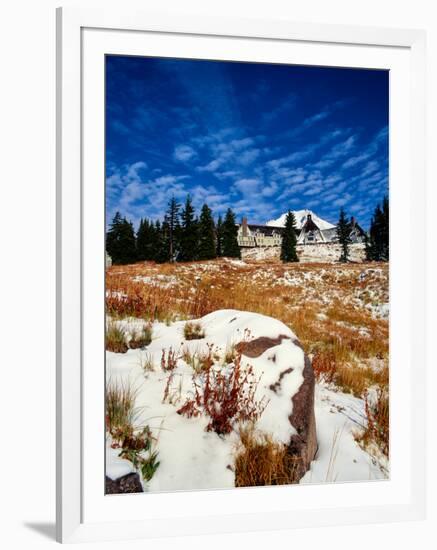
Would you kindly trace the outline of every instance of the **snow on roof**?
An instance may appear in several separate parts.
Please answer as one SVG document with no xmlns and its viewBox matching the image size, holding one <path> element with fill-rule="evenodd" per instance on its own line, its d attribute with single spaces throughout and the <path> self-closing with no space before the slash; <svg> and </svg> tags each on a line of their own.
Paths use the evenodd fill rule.
<svg viewBox="0 0 437 550">
<path fill-rule="evenodd" d="M 321 218 L 311 210 L 305 209 L 303 210 L 293 211 L 296 221 L 296 225 L 297 229 L 301 229 L 305 223 L 310 214 L 312 219 L 321 231 L 323 230 L 335 228 L 335 225 Z M 278 227 L 284 227 L 286 219 L 287 211 L 278 218 L 274 220 L 269 220 L 266 224 L 267 226 Z"/>
</svg>

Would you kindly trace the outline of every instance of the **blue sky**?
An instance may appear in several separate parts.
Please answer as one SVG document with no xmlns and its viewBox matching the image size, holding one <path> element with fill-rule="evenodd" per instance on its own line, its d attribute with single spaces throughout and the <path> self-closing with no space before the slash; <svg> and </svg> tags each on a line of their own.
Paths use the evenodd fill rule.
<svg viewBox="0 0 437 550">
<path fill-rule="evenodd" d="M 189 192 L 197 209 L 206 201 L 216 217 L 230 206 L 240 220 L 244 214 L 251 223 L 264 223 L 290 209 L 310 208 L 327 221 L 336 222 L 341 206 L 367 229 L 374 208 L 388 190 L 388 72 L 384 71 L 134 57 L 108 56 L 106 62 L 106 186 L 108 223 L 117 209 L 137 226 L 140 217 L 161 218 L 172 195 L 181 203 Z"/>
</svg>

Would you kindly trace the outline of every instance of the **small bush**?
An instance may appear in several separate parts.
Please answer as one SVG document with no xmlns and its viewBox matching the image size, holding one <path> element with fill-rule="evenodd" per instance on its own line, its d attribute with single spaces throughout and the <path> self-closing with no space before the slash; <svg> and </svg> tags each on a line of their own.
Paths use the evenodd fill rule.
<svg viewBox="0 0 437 550">
<path fill-rule="evenodd" d="M 107 327 L 106 334 L 106 350 L 117 353 L 123 353 L 127 352 L 128 348 L 126 341 L 126 337 L 125 332 L 114 323 L 109 323 Z"/>
<path fill-rule="evenodd" d="M 201 339 L 205 337 L 205 333 L 200 323 L 188 322 L 184 325 L 184 336 L 186 340 L 192 340 Z"/>
<path fill-rule="evenodd" d="M 153 438 L 150 430 L 148 426 L 147 426 L 135 435 L 133 428 L 126 434 L 123 434 L 123 438 L 120 445 L 122 449 L 119 456 L 128 460 L 132 463 L 137 470 L 139 470 L 144 481 L 150 481 L 160 464 L 157 460 L 158 453 L 152 450 L 152 446 Z M 143 456 L 145 452 L 147 456 Z"/>
<path fill-rule="evenodd" d="M 235 465 L 235 486 L 240 487 L 255 486 L 278 485 L 290 484 L 298 482 L 299 463 L 301 459 L 293 456 L 289 451 L 286 445 L 274 441 L 270 434 L 255 431 L 253 424 L 249 425 L 239 430 L 240 440 L 240 447 L 236 454 Z"/>
<path fill-rule="evenodd" d="M 147 346 L 151 343 L 152 339 L 152 333 L 153 331 L 152 324 L 148 323 L 143 327 L 139 333 L 134 333 L 129 343 L 129 348 L 134 349 L 143 348 Z"/>
<path fill-rule="evenodd" d="M 255 379 L 252 367 L 241 368 L 241 355 L 238 355 L 234 364 L 231 368 L 219 369 L 213 365 L 200 375 L 193 375 L 194 397 L 188 399 L 185 403 L 177 412 L 190 418 L 205 414 L 209 419 L 206 431 L 213 431 L 220 435 L 230 433 L 235 423 L 245 421 L 256 421 L 260 417 L 268 403 L 264 398 L 258 402 L 254 399 L 259 380 Z"/>
</svg>

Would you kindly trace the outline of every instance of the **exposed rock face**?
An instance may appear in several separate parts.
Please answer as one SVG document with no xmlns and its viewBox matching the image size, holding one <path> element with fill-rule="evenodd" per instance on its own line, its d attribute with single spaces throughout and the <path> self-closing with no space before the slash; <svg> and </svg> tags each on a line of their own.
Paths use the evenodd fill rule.
<svg viewBox="0 0 437 550">
<path fill-rule="evenodd" d="M 262 354 L 268 349 L 281 344 L 283 339 L 288 339 L 289 337 L 284 335 L 280 335 L 276 338 L 264 337 L 260 337 L 253 340 L 240 342 L 234 347 L 238 352 L 243 354 L 248 357 L 253 358 L 259 357 Z"/>
<path fill-rule="evenodd" d="M 289 420 L 297 433 L 292 436 L 288 447 L 291 455 L 296 458 L 296 481 L 300 480 L 308 469 L 317 451 L 317 440 L 314 406 L 315 377 L 309 357 L 305 353 L 304 357 L 305 365 L 303 371 L 303 381 L 299 389 L 292 398 L 293 408 Z M 248 357 L 258 357 L 268 349 L 281 344 L 283 340 L 289 338 L 288 336 L 280 335 L 276 338 L 260 337 L 247 342 L 240 342 L 235 349 Z M 292 369 L 280 373 L 276 384 L 270 386 L 271 391 L 277 391 L 284 375 Z M 301 348 L 303 347 L 297 339 L 292 342 Z"/>
<path fill-rule="evenodd" d="M 144 492 L 140 480 L 138 473 L 130 473 L 115 480 L 110 479 L 107 475 L 105 478 L 105 494 L 137 493 Z"/>
<path fill-rule="evenodd" d="M 304 379 L 298 391 L 292 398 L 293 406 L 293 410 L 290 419 L 291 424 L 295 427 L 297 433 L 291 437 L 289 448 L 290 452 L 295 456 L 301 457 L 297 465 L 297 478 L 300 479 L 309 468 L 311 462 L 314 458 L 317 451 L 317 440 L 314 403 L 315 378 L 311 362 L 305 353 L 305 366 L 303 372 Z"/>
</svg>

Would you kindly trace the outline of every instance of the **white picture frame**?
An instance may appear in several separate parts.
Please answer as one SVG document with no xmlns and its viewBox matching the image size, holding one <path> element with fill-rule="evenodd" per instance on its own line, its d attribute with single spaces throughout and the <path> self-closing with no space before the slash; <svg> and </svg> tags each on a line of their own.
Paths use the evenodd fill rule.
<svg viewBox="0 0 437 550">
<path fill-rule="evenodd" d="M 425 34 L 421 31 L 294 23 L 290 21 L 160 15 L 109 9 L 102 10 L 63 8 L 57 9 L 57 540 L 61 542 L 113 540 L 174 535 L 276 529 L 310 526 L 423 519 L 425 511 L 425 399 L 425 253 L 424 242 L 406 238 L 400 248 L 392 229 L 403 226 L 412 236 L 414 212 L 414 234 L 425 233 L 425 217 L 417 214 L 425 211 L 425 88 L 424 84 Z M 392 69 L 391 93 L 390 172 L 392 256 L 390 268 L 391 288 L 391 366 L 400 365 L 393 374 L 391 420 L 393 471 L 389 482 L 296 487 L 238 489 L 238 497 L 230 491 L 209 491 L 152 495 L 136 496 L 103 497 L 103 446 L 99 456 L 100 434 L 93 431 L 103 402 L 102 372 L 99 366 L 92 371 L 86 366 L 92 361 L 100 361 L 98 347 L 88 346 L 88 328 L 95 326 L 97 340 L 103 336 L 102 305 L 90 303 L 102 288 L 104 259 L 103 232 L 100 223 L 104 211 L 102 166 L 104 109 L 102 64 L 105 53 L 153 54 L 181 56 L 181 46 L 187 47 L 185 56 L 213 57 L 216 41 L 232 41 L 236 59 L 274 60 L 281 55 L 298 55 L 301 63 L 386 68 Z M 129 516 L 129 502 L 135 501 L 136 515 Z"/>
</svg>

